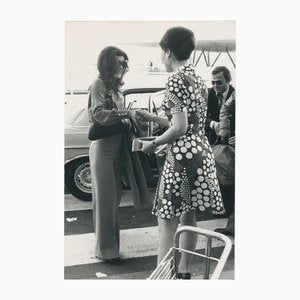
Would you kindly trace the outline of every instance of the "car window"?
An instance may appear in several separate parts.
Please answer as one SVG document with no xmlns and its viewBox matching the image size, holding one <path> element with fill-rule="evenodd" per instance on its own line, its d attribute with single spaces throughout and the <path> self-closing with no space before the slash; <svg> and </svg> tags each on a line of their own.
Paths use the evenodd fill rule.
<svg viewBox="0 0 300 300">
<path fill-rule="evenodd" d="M 164 90 L 162 90 L 162 91 L 154 93 L 151 95 L 149 100 L 150 104 L 150 112 L 152 113 L 160 116 L 165 117 L 165 114 L 162 108 L 162 104 L 164 99 Z M 156 123 L 152 123 L 151 121 L 150 126 L 150 135 L 161 135 L 167 128 L 160 125 Z"/>
<path fill-rule="evenodd" d="M 150 111 L 155 114 L 162 116 L 164 116 L 164 112 L 162 109 L 162 105 L 164 97 L 164 91 L 160 91 L 160 92 L 153 93 L 150 97 Z"/>
<path fill-rule="evenodd" d="M 132 103 L 132 108 L 135 108 L 148 109 L 149 99 L 149 98 L 152 93 L 137 93 L 133 94 L 129 94 L 124 97 L 125 99 L 125 105 L 127 108 L 129 104 Z"/>
</svg>

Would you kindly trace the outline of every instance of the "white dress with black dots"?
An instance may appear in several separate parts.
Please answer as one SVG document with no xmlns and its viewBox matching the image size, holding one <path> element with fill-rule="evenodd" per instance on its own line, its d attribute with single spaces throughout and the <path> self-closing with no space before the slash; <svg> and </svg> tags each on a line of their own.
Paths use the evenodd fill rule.
<svg viewBox="0 0 300 300">
<path fill-rule="evenodd" d="M 216 168 L 213 154 L 207 138 L 204 134 L 204 129 L 207 110 L 207 103 L 205 99 L 206 89 L 205 85 L 202 79 L 196 75 L 193 67 L 191 65 L 180 67 L 177 72 L 170 77 L 166 85 L 165 96 L 162 107 L 171 123 L 173 114 L 180 112 L 186 111 L 188 119 L 188 128 L 185 134 L 173 142 L 168 144 L 165 162 L 161 173 L 154 200 L 152 214 L 164 219 L 170 219 L 183 213 L 194 209 L 198 209 L 204 213 L 221 214 L 225 213 L 218 181 L 216 174 Z"/>
</svg>

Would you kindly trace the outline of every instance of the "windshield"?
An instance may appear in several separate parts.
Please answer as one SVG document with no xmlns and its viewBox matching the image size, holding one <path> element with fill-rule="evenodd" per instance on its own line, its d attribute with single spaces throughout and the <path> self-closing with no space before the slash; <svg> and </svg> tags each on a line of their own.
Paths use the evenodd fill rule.
<svg viewBox="0 0 300 300">
<path fill-rule="evenodd" d="M 87 93 L 83 93 L 81 94 L 77 93 L 75 94 L 66 94 L 65 97 L 65 104 L 64 108 L 65 112 L 65 124 L 73 124 L 75 120 L 77 121 L 80 114 L 87 107 L 88 103 L 88 95 Z M 88 124 L 88 122 L 84 125 L 77 125 L 80 126 L 84 126 Z"/>
<path fill-rule="evenodd" d="M 74 118 L 73 123 L 73 125 L 78 126 L 88 126 L 89 122 L 88 115 L 88 109 L 85 108 L 85 109 L 80 110 L 76 118 Z"/>
<path fill-rule="evenodd" d="M 66 123 L 75 126 L 88 126 L 89 121 L 88 116 L 88 110 L 85 108 L 83 108 L 70 115 L 70 116 L 66 121 Z"/>
</svg>

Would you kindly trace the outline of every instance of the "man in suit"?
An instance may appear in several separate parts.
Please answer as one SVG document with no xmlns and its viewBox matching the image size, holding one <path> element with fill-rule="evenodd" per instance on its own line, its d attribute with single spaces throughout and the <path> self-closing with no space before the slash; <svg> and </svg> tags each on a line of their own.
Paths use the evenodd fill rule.
<svg viewBox="0 0 300 300">
<path fill-rule="evenodd" d="M 212 85 L 213 87 L 208 90 L 208 104 L 206 124 L 205 123 L 206 134 L 211 145 L 215 144 L 218 138 L 223 143 L 227 144 L 230 137 L 230 142 L 234 142 L 235 130 L 235 110 L 229 117 L 227 114 L 226 122 L 224 118 L 220 123 L 220 112 L 221 108 L 231 97 L 235 89 L 230 85 L 231 79 L 231 72 L 224 66 L 218 66 L 212 70 Z M 228 235 L 234 235 L 234 197 L 234 186 L 220 186 L 225 208 L 229 217 L 229 226 L 224 228 L 217 228 L 216 231 Z"/>
<path fill-rule="evenodd" d="M 231 79 L 231 74 L 229 70 L 224 66 L 219 66 L 214 68 L 212 72 L 212 83 L 213 87 L 208 89 L 208 103 L 206 125 L 205 123 L 206 130 L 206 134 L 208 138 L 210 144 L 212 145 L 216 142 L 217 138 L 217 133 L 220 127 L 220 117 L 219 119 L 220 113 L 220 109 L 223 103 L 224 103 L 228 100 L 235 89 L 230 85 Z M 235 124 L 232 124 L 232 129 L 234 129 Z"/>
</svg>

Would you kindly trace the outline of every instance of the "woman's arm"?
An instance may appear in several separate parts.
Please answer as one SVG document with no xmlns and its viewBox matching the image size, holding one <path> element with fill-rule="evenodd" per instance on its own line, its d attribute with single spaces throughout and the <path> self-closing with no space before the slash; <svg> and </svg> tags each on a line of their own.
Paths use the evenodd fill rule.
<svg viewBox="0 0 300 300">
<path fill-rule="evenodd" d="M 173 116 L 172 123 L 168 130 L 164 132 L 161 136 L 158 136 L 155 140 L 155 142 L 157 146 L 172 142 L 177 139 L 181 136 L 185 134 L 188 126 L 187 113 L 186 111 L 182 111 L 184 112 L 180 112 L 173 114 Z"/>
<path fill-rule="evenodd" d="M 102 125 L 107 126 L 115 124 L 118 120 L 131 117 L 135 113 L 128 110 L 107 109 L 106 103 L 108 96 L 107 90 L 101 80 L 97 79 L 90 88 L 91 98 L 91 112 L 94 119 Z"/>
<path fill-rule="evenodd" d="M 167 131 L 166 131 L 161 135 L 155 138 L 155 144 L 154 146 L 153 141 L 142 141 L 142 147 L 141 151 L 150 153 L 154 151 L 155 147 L 172 142 L 179 138 L 181 136 L 185 134 L 188 126 L 187 113 L 186 111 L 184 111 L 173 114 L 172 124 Z"/>
<path fill-rule="evenodd" d="M 152 122 L 153 122 L 165 127 L 170 127 L 170 123 L 167 117 L 158 116 L 156 115 L 152 115 Z"/>
<path fill-rule="evenodd" d="M 150 122 L 156 123 L 160 125 L 165 127 L 169 127 L 170 125 L 170 123 L 167 117 L 158 116 L 158 115 L 151 114 L 148 112 L 144 110 L 136 110 L 136 112 L 137 116 Z"/>
<path fill-rule="evenodd" d="M 179 75 L 174 75 L 169 78 L 166 87 L 164 102 L 165 101 L 166 108 L 168 108 L 172 117 L 172 123 L 168 130 L 161 135 L 155 138 L 155 140 L 150 142 L 143 142 L 141 151 L 145 152 L 150 152 L 154 151 L 155 147 L 158 146 L 169 143 L 174 141 L 186 133 L 188 127 L 187 108 L 187 104 L 185 99 L 190 95 L 187 90 L 187 86 L 185 86 Z M 176 83 L 176 88 L 173 87 L 174 83 Z M 156 120 L 161 120 L 160 118 Z"/>
</svg>

